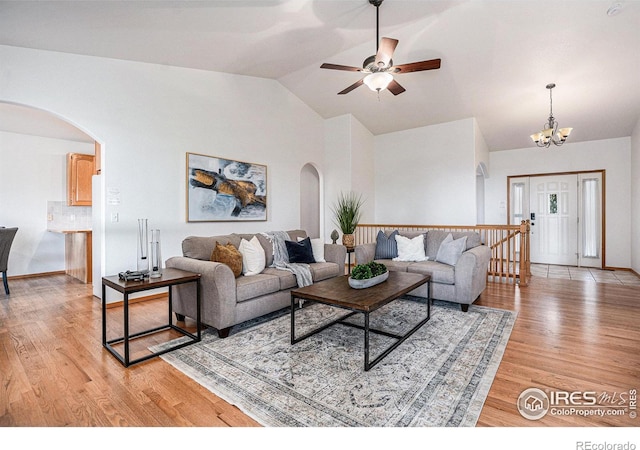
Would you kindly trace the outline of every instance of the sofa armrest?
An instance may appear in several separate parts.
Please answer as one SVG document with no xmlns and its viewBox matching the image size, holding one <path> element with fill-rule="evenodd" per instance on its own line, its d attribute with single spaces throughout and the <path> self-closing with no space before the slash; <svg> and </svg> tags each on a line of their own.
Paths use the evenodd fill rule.
<svg viewBox="0 0 640 450">
<path fill-rule="evenodd" d="M 218 262 L 206 261 L 185 257 L 172 257 L 166 261 L 166 267 L 176 268 L 201 274 L 201 318 L 202 322 L 219 330 L 235 325 L 236 295 L 236 282 L 232 270 L 226 265 Z M 196 289 L 193 283 L 183 285 L 175 286 L 173 292 L 173 308 L 176 313 L 196 319 Z"/>
<path fill-rule="evenodd" d="M 360 244 L 355 247 L 355 263 L 359 265 L 360 264 L 365 264 L 370 262 L 374 260 L 375 255 L 376 243 L 367 243 L 365 244 Z"/>
<path fill-rule="evenodd" d="M 325 261 L 335 263 L 340 266 L 344 266 L 346 257 L 346 246 L 339 244 L 324 244 L 324 253 Z"/>
<path fill-rule="evenodd" d="M 463 304 L 469 304 L 473 303 L 486 287 L 488 266 L 491 255 L 491 251 L 486 245 L 480 245 L 465 251 L 458 260 L 455 267 L 455 279 L 456 301 Z"/>
</svg>

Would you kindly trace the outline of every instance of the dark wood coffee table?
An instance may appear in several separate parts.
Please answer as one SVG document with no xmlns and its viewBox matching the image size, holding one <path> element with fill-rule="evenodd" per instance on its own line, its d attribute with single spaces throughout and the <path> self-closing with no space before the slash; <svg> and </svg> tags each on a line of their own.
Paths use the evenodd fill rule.
<svg viewBox="0 0 640 450">
<path fill-rule="evenodd" d="M 430 319 L 431 291 L 430 275 L 401 272 L 390 272 L 387 280 L 370 288 L 362 289 L 352 289 L 348 283 L 348 275 L 325 280 L 306 287 L 291 290 L 291 344 L 293 345 L 335 324 L 340 324 L 364 330 L 364 370 L 368 371 L 421 327 Z M 428 282 L 427 316 L 404 335 L 400 335 L 381 330 L 371 329 L 369 325 L 369 317 L 370 313 L 406 294 Z M 296 299 L 315 301 L 348 310 L 352 312 L 299 337 L 295 338 L 295 323 Z M 369 338 L 369 333 L 377 333 L 398 340 L 372 361 L 370 361 Z M 364 326 L 344 321 L 349 317 L 359 313 L 364 314 Z"/>
</svg>

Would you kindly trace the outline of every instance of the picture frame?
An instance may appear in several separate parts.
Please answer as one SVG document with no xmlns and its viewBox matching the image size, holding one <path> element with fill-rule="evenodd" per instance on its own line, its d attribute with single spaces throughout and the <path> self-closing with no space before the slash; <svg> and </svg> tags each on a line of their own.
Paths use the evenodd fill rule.
<svg viewBox="0 0 640 450">
<path fill-rule="evenodd" d="M 186 156 L 186 186 L 187 222 L 242 221 L 267 221 L 267 166 L 265 165 L 188 152 Z"/>
</svg>

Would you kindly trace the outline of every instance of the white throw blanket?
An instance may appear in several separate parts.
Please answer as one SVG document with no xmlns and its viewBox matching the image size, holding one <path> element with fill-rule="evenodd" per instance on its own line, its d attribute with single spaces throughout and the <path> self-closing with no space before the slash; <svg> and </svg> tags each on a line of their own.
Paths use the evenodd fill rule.
<svg viewBox="0 0 640 450">
<path fill-rule="evenodd" d="M 273 253 L 274 259 L 271 267 L 292 272 L 295 275 L 298 286 L 302 287 L 310 285 L 313 283 L 310 266 L 304 263 L 289 263 L 288 253 L 285 242 L 287 240 L 291 240 L 287 232 L 281 231 L 273 231 L 275 232 L 261 233 L 273 244 Z"/>
</svg>

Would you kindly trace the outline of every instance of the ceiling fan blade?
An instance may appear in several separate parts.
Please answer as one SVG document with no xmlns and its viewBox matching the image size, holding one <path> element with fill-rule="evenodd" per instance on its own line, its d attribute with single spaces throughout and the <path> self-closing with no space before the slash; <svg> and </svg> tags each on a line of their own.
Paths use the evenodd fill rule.
<svg viewBox="0 0 640 450">
<path fill-rule="evenodd" d="M 434 59 L 425 61 L 411 63 L 394 66 L 394 72 L 399 73 L 405 73 L 428 70 L 439 69 L 441 64 L 441 59 Z"/>
<path fill-rule="evenodd" d="M 378 67 L 383 68 L 388 67 L 396 47 L 398 43 L 398 40 L 390 38 L 384 37 L 381 40 L 375 59 L 375 62 Z"/>
<path fill-rule="evenodd" d="M 327 63 L 323 63 L 320 67 L 324 69 L 342 70 L 345 71 L 362 71 L 362 69 L 357 67 L 348 66 L 333 64 Z"/>
<path fill-rule="evenodd" d="M 342 91 L 337 94 L 339 95 L 343 95 L 348 93 L 355 89 L 363 84 L 363 79 L 360 79 L 360 80 L 346 88 Z"/>
<path fill-rule="evenodd" d="M 406 91 L 404 90 L 407 90 L 394 80 L 392 80 L 389 84 L 387 88 L 393 95 L 398 95 Z"/>
</svg>

